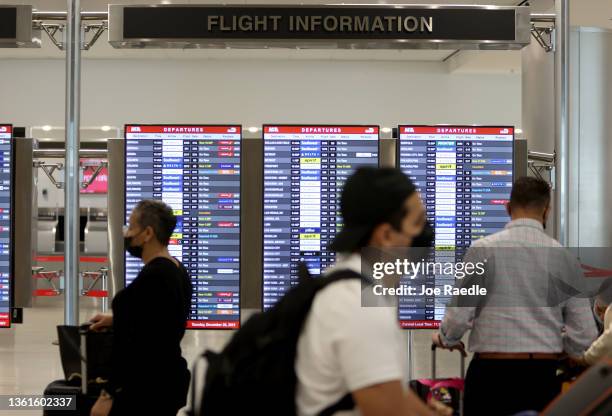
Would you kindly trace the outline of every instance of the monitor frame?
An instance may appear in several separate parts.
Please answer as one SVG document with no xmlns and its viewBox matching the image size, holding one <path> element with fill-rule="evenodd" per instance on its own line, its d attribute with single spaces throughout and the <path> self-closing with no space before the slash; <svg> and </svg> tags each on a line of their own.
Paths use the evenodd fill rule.
<svg viewBox="0 0 612 416">
<path fill-rule="evenodd" d="M 421 127 L 430 128 L 437 128 L 441 127 L 452 128 L 487 128 L 502 129 L 507 128 L 512 130 L 512 183 L 515 179 L 515 162 L 514 158 L 515 154 L 514 144 L 516 139 L 516 127 L 508 125 L 491 125 L 447 124 L 400 124 L 398 126 L 396 142 L 396 150 L 395 154 L 396 158 L 396 168 L 401 170 L 400 163 L 400 152 L 402 129 L 408 127 L 413 127 L 417 128 Z M 398 318 L 398 322 L 402 330 L 438 330 L 442 321 L 435 320 L 431 320 L 432 326 L 414 327 L 404 327 L 404 322 L 422 322 L 420 321 L 400 320 L 399 315 L 400 309 L 398 304 L 397 310 Z"/>
<path fill-rule="evenodd" d="M 14 252 L 15 226 L 15 179 L 16 177 L 15 162 L 16 155 L 14 149 L 14 125 L 9 123 L 0 123 L 0 127 L 8 127 L 10 130 L 10 135 L 9 139 L 10 143 L 10 153 L 9 160 L 11 164 L 11 168 L 10 179 L 11 183 L 10 196 L 10 213 L 9 220 L 10 224 L 9 239 L 9 287 L 9 301 L 8 326 L 0 327 L 0 330 L 12 328 L 12 313 L 15 302 L 15 257 Z"/>
<path fill-rule="evenodd" d="M 345 124 L 334 124 L 292 123 L 267 123 L 262 125 L 262 154 L 261 165 L 262 169 L 261 174 L 261 191 L 262 211 L 261 218 L 262 230 L 265 221 L 264 218 L 263 205 L 265 186 L 264 182 L 265 176 L 265 157 L 266 129 L 268 127 L 336 127 L 359 128 L 376 128 L 378 137 L 377 142 L 378 151 L 377 166 L 380 167 L 381 141 L 381 128 L 379 124 L 353 124 L 349 123 Z M 264 311 L 264 294 L 265 290 L 264 265 L 264 243 L 264 234 L 262 231 L 261 239 L 262 254 L 261 277 L 261 300 L 260 305 L 261 311 Z"/>
<path fill-rule="evenodd" d="M 243 134 L 244 132 L 242 124 L 238 123 L 216 124 L 202 124 L 186 123 L 182 124 L 176 123 L 126 123 L 124 126 L 124 151 L 126 156 L 124 159 L 124 194 L 127 193 L 127 139 L 128 127 L 149 127 L 153 126 L 168 127 L 235 127 L 239 128 L 240 140 L 240 178 L 243 176 L 242 168 Z M 238 246 L 239 250 L 238 258 L 239 276 L 238 323 L 237 327 L 233 328 L 225 327 L 227 328 L 190 328 L 186 327 L 186 330 L 202 331 L 219 330 L 225 331 L 228 330 L 238 330 L 242 325 L 242 277 L 243 269 L 241 261 L 242 232 L 243 228 L 240 220 L 239 222 L 239 242 Z M 126 272 L 127 266 L 126 262 L 127 256 L 123 250 L 123 258 L 124 272 L 123 281 L 126 288 Z M 242 180 L 240 179 L 240 205 L 238 212 L 239 217 L 242 218 Z M 127 198 L 124 198 L 124 226 L 127 216 Z M 197 321 L 200 322 L 207 322 L 205 321 Z"/>
</svg>

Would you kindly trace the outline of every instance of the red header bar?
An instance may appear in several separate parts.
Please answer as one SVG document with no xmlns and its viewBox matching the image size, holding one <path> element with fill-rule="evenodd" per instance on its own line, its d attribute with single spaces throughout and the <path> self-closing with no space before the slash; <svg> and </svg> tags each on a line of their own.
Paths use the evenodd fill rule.
<svg viewBox="0 0 612 416">
<path fill-rule="evenodd" d="M 402 329 L 438 329 L 440 326 L 440 321 L 430 320 L 403 320 L 399 322 Z"/>
<path fill-rule="evenodd" d="M 64 262 L 64 255 L 49 255 L 47 256 L 36 256 L 35 259 L 38 262 Z M 87 263 L 104 263 L 108 262 L 108 257 L 86 256 L 80 256 L 80 262 Z"/>
<path fill-rule="evenodd" d="M 237 321 L 201 321 L 189 320 L 187 323 L 187 328 L 190 329 L 237 329 L 240 327 L 240 323 Z"/>
<path fill-rule="evenodd" d="M 241 134 L 241 126 L 231 125 L 221 126 L 193 125 L 191 126 L 187 125 L 183 126 L 158 125 L 153 126 L 149 125 L 129 125 L 125 127 L 125 133 L 146 133 L 169 134 Z"/>
<path fill-rule="evenodd" d="M 0 134 L 7 133 L 12 133 L 12 126 L 8 125 L 0 125 Z"/>
<path fill-rule="evenodd" d="M 0 313 L 0 328 L 6 328 L 10 327 L 10 325 L 9 314 L 5 313 Z"/>
<path fill-rule="evenodd" d="M 269 134 L 379 134 L 379 126 L 284 126 L 280 125 L 278 126 L 264 126 L 264 133 Z"/>
<path fill-rule="evenodd" d="M 449 134 L 466 135 L 514 135 L 514 128 L 510 127 L 483 127 L 461 126 L 400 126 L 400 134 L 436 134 L 445 135 Z"/>
</svg>

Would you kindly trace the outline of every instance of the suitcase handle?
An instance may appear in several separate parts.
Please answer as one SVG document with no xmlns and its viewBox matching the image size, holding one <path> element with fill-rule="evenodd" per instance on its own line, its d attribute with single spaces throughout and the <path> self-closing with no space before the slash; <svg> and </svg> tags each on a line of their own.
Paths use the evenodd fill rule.
<svg viewBox="0 0 612 416">
<path fill-rule="evenodd" d="M 436 359 L 436 351 L 438 347 L 435 343 L 431 343 L 431 378 L 436 379 L 437 362 Z M 460 378 L 465 378 L 465 359 L 464 352 L 460 349 L 456 349 L 459 353 L 460 357 Z"/>
</svg>

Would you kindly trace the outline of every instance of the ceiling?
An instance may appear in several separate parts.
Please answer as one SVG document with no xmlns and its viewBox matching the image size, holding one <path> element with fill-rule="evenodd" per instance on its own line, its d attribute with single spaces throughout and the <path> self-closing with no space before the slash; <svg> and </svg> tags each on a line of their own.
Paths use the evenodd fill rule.
<svg viewBox="0 0 612 416">
<path fill-rule="evenodd" d="M 445 61 L 456 51 L 434 50 L 284 50 L 153 50 L 113 49 L 105 40 L 104 36 L 88 51 L 84 51 L 82 55 L 84 59 L 230 59 L 337 60 L 369 60 L 439 62 Z M 520 52 L 512 51 L 478 51 L 461 52 L 461 60 L 455 53 L 452 60 L 451 70 L 467 69 L 471 72 L 515 72 L 520 70 Z M 605 27 L 612 30 L 612 0 L 575 0 L 570 2 L 571 6 L 570 12 L 572 25 Z M 286 0 L 229 0 L 215 1 L 187 0 L 156 1 L 138 0 L 82 0 L 81 5 L 84 11 L 105 11 L 108 4 L 137 4 L 150 3 L 201 4 L 293 4 Z M 519 0 L 487 0 L 481 1 L 447 0 L 425 1 L 421 0 L 407 1 L 392 0 L 388 1 L 331 0 L 326 2 L 318 0 L 300 0 L 299 4 L 351 3 L 356 4 L 395 4 L 408 3 L 431 4 L 467 4 L 516 5 Z M 0 49 L 0 59 L 62 59 L 65 55 L 55 47 L 47 37 L 43 34 L 43 47 L 39 49 Z M 0 0 L 0 4 L 32 4 L 38 11 L 66 11 L 66 0 Z M 539 12 L 553 12 L 554 0 L 530 0 L 533 10 Z"/>
</svg>

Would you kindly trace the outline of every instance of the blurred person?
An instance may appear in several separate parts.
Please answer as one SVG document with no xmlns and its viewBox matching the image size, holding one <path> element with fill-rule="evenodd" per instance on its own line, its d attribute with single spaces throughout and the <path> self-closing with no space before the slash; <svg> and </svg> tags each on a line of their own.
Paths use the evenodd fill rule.
<svg viewBox="0 0 612 416">
<path fill-rule="evenodd" d="M 553 306 L 523 306 L 525 300 L 539 299 L 542 287 L 546 288 L 552 281 L 550 271 L 541 266 L 543 248 L 554 248 L 545 253 L 555 257 L 553 262 L 560 268 L 575 264 L 570 270 L 582 276 L 580 267 L 563 247 L 543 231 L 550 209 L 550 187 L 544 180 L 523 176 L 514 183 L 507 209 L 511 219 L 504 230 L 475 241 L 468 253 L 480 250 L 493 253 L 493 261 L 503 265 L 492 272 L 495 284 L 502 293 L 510 293 L 517 296 L 517 305 L 508 307 L 491 304 L 490 299 L 483 305 L 449 306 L 439 330 L 433 337 L 433 342 L 442 347 L 460 347 L 463 335 L 470 328 L 469 347 L 475 353 L 465 377 L 464 412 L 465 416 L 482 415 L 509 415 L 526 410 L 540 411 L 560 392 L 561 386 L 556 374 L 559 359 L 564 352 L 575 357 L 582 355 L 596 336 L 596 329 L 589 300 L 585 298 L 571 297 Z M 515 248 L 531 257 L 527 259 L 509 254 Z M 456 305 L 458 301 L 456 296 L 450 304 Z"/>
<path fill-rule="evenodd" d="M 298 341 L 295 368 L 298 381 L 296 397 L 298 416 L 317 416 L 324 410 L 331 415 L 330 407 L 348 401 L 350 406 L 341 406 L 335 410 L 348 410 L 341 415 L 384 416 L 430 415 L 432 411 L 407 387 L 405 344 L 398 324 L 396 307 L 362 307 L 362 284 L 360 279 L 346 279 L 329 284 L 317 293 Z M 415 186 L 400 170 L 388 168 L 359 168 L 346 182 L 340 200 L 343 228 L 329 247 L 337 253 L 337 261 L 325 274 L 343 270 L 350 270 L 363 275 L 361 250 L 368 247 L 381 248 L 410 247 L 414 240 L 421 237 L 426 223 L 425 211 Z M 431 407 L 440 414 L 450 414 L 451 409 L 439 403 L 432 403 Z"/>
<path fill-rule="evenodd" d="M 595 299 L 594 306 L 594 313 L 597 319 L 601 321 L 603 325 L 603 331 L 578 361 L 579 363 L 587 365 L 593 365 L 604 358 L 612 358 L 612 278 L 608 278 L 602 285 L 598 294 Z"/>
<path fill-rule="evenodd" d="M 190 309 L 192 288 L 187 271 L 179 261 L 169 254 L 168 245 L 177 220 L 171 208 L 163 202 L 155 200 L 142 200 L 136 205 L 129 219 L 129 226 L 124 234 L 125 248 L 132 256 L 142 259 L 144 266 L 131 284 L 116 294 L 112 303 L 113 315 L 96 315 L 92 320 L 91 330 L 99 330 L 106 327 L 112 327 L 114 331 L 111 374 L 109 382 L 91 411 L 92 416 L 120 415 L 174 415 L 185 404 L 190 377 L 186 362 L 182 355 L 180 343 L 184 335 Z"/>
</svg>

